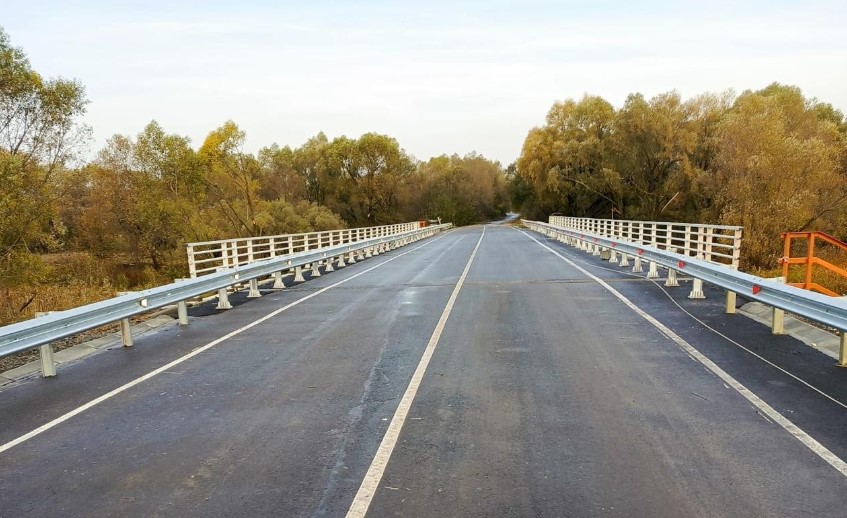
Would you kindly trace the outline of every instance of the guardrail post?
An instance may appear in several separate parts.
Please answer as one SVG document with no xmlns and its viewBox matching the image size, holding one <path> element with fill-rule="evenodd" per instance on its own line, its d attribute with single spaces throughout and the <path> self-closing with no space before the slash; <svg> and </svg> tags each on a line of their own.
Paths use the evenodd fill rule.
<svg viewBox="0 0 847 518">
<path fill-rule="evenodd" d="M 736 293 L 731 291 L 726 291 L 726 303 L 725 314 L 736 314 Z"/>
<path fill-rule="evenodd" d="M 249 284 L 249 292 L 246 298 L 259 298 L 262 296 L 259 290 L 258 278 L 251 278 Z"/>
<path fill-rule="evenodd" d="M 641 257 L 639 256 L 634 256 L 634 265 L 631 271 L 634 273 L 641 273 L 643 272 L 642 261 Z"/>
<path fill-rule="evenodd" d="M 125 318 L 120 320 L 120 330 L 123 347 L 133 347 L 133 338 L 131 330 L 131 324 L 129 318 Z"/>
<path fill-rule="evenodd" d="M 664 286 L 669 287 L 675 287 L 679 286 L 677 278 L 677 270 L 672 268 L 667 268 L 667 278 Z M 668 250 L 672 253 L 676 253 L 676 247 L 669 247 Z"/>
<path fill-rule="evenodd" d="M 652 261 L 649 262 L 649 267 L 648 271 L 647 278 L 651 279 L 655 279 L 659 277 L 658 270 L 658 266 L 656 262 Z"/>
<path fill-rule="evenodd" d="M 703 289 L 703 283 L 702 279 L 694 278 L 692 284 L 692 289 L 688 296 L 689 299 L 705 299 L 705 295 Z M 703 258 L 702 254 L 698 254 L 697 256 L 698 260 Z"/>
<path fill-rule="evenodd" d="M 346 264 L 344 259 L 344 255 L 343 253 L 337 257 L 337 266 L 338 268 L 342 268 L 346 267 Z"/>
<path fill-rule="evenodd" d="M 847 332 L 842 330 L 840 333 L 840 342 L 838 366 L 843 367 L 847 367 Z"/>
<path fill-rule="evenodd" d="M 325 264 L 325 273 L 332 272 L 334 271 L 333 262 L 333 257 L 330 257 L 326 259 Z"/>
<path fill-rule="evenodd" d="M 51 343 L 50 343 L 39 346 L 39 355 L 42 373 L 42 377 L 51 377 L 56 376 L 56 366 L 53 355 L 53 347 Z M 36 312 L 36 318 L 48 315 L 54 312 L 49 311 L 47 312 Z"/>
<path fill-rule="evenodd" d="M 177 304 L 178 324 L 181 326 L 186 326 L 190 323 L 188 321 L 187 304 L 185 300 L 180 300 Z"/>
<path fill-rule="evenodd" d="M 274 272 L 274 283 L 272 287 L 274 289 L 281 289 L 285 288 L 282 271 L 276 271 L 278 272 Z"/>
<path fill-rule="evenodd" d="M 629 267 L 629 255 L 625 253 L 621 253 L 621 259 L 619 263 L 619 266 L 624 267 Z"/>
<path fill-rule="evenodd" d="M 305 282 L 305 278 L 303 276 L 302 272 L 302 268 L 301 266 L 297 266 L 294 268 L 295 274 L 294 282 L 300 283 L 301 282 Z"/>
<path fill-rule="evenodd" d="M 223 287 L 218 290 L 218 303 L 215 309 L 222 310 L 231 309 L 232 306 L 228 299 L 227 287 Z M 219 268 L 218 271 L 224 270 L 226 268 Z"/>
<path fill-rule="evenodd" d="M 356 263 L 356 257 L 355 259 L 356 251 L 352 250 L 348 253 L 348 257 L 347 264 L 351 265 Z"/>
<path fill-rule="evenodd" d="M 774 307 L 772 309 L 772 328 L 771 330 L 773 335 L 780 335 L 784 334 L 784 310 Z M 771 279 L 773 281 L 779 283 L 786 283 L 786 277 L 776 277 Z"/>
<path fill-rule="evenodd" d="M 613 264 L 617 264 L 618 263 L 618 259 L 616 249 L 612 247 L 610 250 L 609 263 Z"/>
<path fill-rule="evenodd" d="M 319 266 L 320 261 L 314 261 L 311 265 L 311 277 L 313 278 L 320 277 L 321 273 L 319 269 L 320 264 Z"/>
</svg>

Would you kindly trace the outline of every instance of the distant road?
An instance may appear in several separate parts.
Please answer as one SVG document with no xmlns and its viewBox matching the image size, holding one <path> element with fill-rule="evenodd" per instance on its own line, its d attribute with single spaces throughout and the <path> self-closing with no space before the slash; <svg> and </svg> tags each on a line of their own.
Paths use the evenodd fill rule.
<svg viewBox="0 0 847 518">
<path fill-rule="evenodd" d="M 139 338 L 133 348 L 109 351 L 62 369 L 57 378 L 32 380 L 0 391 L 0 446 L 30 434 L 28 439 L 0 453 L 0 516 L 344 516 L 366 511 L 367 516 L 840 516 L 847 514 L 847 480 L 838 463 L 847 457 L 847 372 L 835 368 L 831 359 L 787 337 L 771 337 L 767 328 L 740 315 L 723 315 L 721 293 L 709 290 L 705 301 L 687 300 L 687 285 L 666 293 L 659 285 L 533 233 L 501 225 L 466 227 L 376 257 L 247 303 L 242 294 L 232 297 L 235 309 L 219 313 L 205 305 L 194 310 L 189 328 L 174 327 Z"/>
</svg>

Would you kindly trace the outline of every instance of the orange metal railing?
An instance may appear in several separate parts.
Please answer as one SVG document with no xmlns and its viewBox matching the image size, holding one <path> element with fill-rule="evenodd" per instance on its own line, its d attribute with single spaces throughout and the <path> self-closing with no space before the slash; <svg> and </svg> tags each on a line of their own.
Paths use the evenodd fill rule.
<svg viewBox="0 0 847 518">
<path fill-rule="evenodd" d="M 815 255 L 817 241 L 831 245 L 847 253 L 847 244 L 828 234 L 821 232 L 815 231 L 811 232 L 787 232 L 781 234 L 784 242 L 784 255 L 780 260 L 783 277 L 787 279 L 789 266 L 794 265 L 805 265 L 804 282 L 789 282 L 790 285 L 832 296 L 839 296 L 841 295 L 813 281 L 812 275 L 814 266 L 819 266 L 842 277 L 847 278 L 847 270 L 833 264 Z M 807 239 L 807 254 L 803 257 L 791 257 L 791 244 L 793 239 Z"/>
</svg>

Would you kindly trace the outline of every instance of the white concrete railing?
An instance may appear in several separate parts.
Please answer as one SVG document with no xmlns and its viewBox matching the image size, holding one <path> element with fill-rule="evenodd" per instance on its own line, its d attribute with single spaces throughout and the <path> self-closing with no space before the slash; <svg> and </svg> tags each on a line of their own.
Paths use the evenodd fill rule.
<svg viewBox="0 0 847 518">
<path fill-rule="evenodd" d="M 190 243 L 186 244 L 190 278 L 213 273 L 220 269 L 246 265 L 258 261 L 295 253 L 303 252 L 375 238 L 389 236 L 422 228 L 419 221 L 389 225 L 282 235 L 240 238 Z"/>
<path fill-rule="evenodd" d="M 671 251 L 719 264 L 725 264 L 737 269 L 740 255 L 743 227 L 686 223 L 640 221 L 581 218 L 560 216 L 550 216 L 549 224 L 560 228 L 569 229 L 601 236 L 624 240 L 634 243 Z"/>
</svg>

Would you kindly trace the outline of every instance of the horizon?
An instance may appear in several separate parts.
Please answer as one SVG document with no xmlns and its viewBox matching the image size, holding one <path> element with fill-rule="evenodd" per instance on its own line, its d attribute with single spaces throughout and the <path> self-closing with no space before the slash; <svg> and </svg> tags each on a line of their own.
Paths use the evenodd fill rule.
<svg viewBox="0 0 847 518">
<path fill-rule="evenodd" d="M 618 109 L 630 93 L 641 92 L 646 98 L 676 89 L 685 100 L 706 92 L 758 90 L 774 82 L 800 87 L 804 93 L 847 113 L 847 39 L 842 28 L 847 20 L 847 6 L 825 0 L 799 6 L 787 2 L 735 5 L 731 3 L 672 5 L 655 2 L 634 6 L 624 2 L 533 2 L 512 8 L 507 2 L 431 3 L 424 8 L 375 0 L 354 7 L 338 1 L 279 7 L 259 0 L 236 7 L 221 2 L 173 4 L 153 1 L 150 8 L 116 7 L 106 2 L 35 2 L 10 7 L 3 25 L 14 46 L 23 48 L 35 70 L 45 77 L 77 78 L 85 87 L 89 104 L 84 121 L 94 129 L 88 156 L 93 156 L 113 134 L 136 135 L 153 119 L 167 132 L 188 136 L 196 149 L 210 132 L 230 119 L 246 132 L 248 153 L 270 145 L 297 147 L 321 131 L 330 139 L 373 132 L 394 137 L 405 151 L 422 162 L 433 156 L 477 153 L 506 166 L 517 159 L 528 130 L 541 124 L 553 102 L 590 95 L 601 96 Z"/>
</svg>

